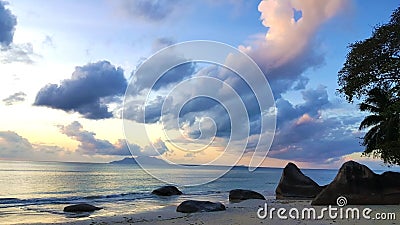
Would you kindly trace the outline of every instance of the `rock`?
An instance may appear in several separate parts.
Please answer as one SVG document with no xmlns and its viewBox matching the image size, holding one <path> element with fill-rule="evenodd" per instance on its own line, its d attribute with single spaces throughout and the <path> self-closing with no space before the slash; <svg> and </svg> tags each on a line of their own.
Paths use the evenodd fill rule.
<svg viewBox="0 0 400 225">
<path fill-rule="evenodd" d="M 265 200 L 265 197 L 261 194 L 257 192 L 250 190 L 236 189 L 229 191 L 229 201 L 236 202 L 237 202 L 249 199 L 260 199 Z"/>
<path fill-rule="evenodd" d="M 296 165 L 292 163 L 288 163 L 284 169 L 283 168 L 282 176 L 276 189 L 276 199 L 312 199 L 324 189 L 320 186 L 310 178 L 304 175 Z"/>
<path fill-rule="evenodd" d="M 177 195 L 181 195 L 182 193 L 177 187 L 173 186 L 164 186 L 152 191 L 152 195 L 153 194 L 160 196 L 168 196 Z"/>
<path fill-rule="evenodd" d="M 347 201 L 347 204 L 353 205 L 390 204 L 400 204 L 400 173 L 394 172 L 386 172 L 380 175 L 376 174 L 366 166 L 353 161 L 350 161 L 343 164 L 334 180 L 312 201 L 313 205 L 337 205 L 337 199 L 341 196 L 345 197 Z"/>
<path fill-rule="evenodd" d="M 97 207 L 89 204 L 74 204 L 76 205 L 71 205 L 67 206 L 64 208 L 64 212 L 91 212 L 102 209 L 102 208 Z"/>
<path fill-rule="evenodd" d="M 221 211 L 226 210 L 225 206 L 221 203 L 218 202 L 216 203 L 208 201 L 200 201 L 192 200 L 188 200 L 183 202 L 177 207 L 177 212 L 188 213 L 200 212 L 204 212 Z"/>
</svg>

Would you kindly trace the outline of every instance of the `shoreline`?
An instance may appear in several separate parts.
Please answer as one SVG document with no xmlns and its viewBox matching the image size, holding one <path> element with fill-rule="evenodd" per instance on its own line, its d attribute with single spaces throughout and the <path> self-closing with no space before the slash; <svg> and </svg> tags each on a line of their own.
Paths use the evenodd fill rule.
<svg viewBox="0 0 400 225">
<path fill-rule="evenodd" d="M 176 212 L 176 205 L 172 205 L 151 211 L 134 214 L 127 213 L 122 215 L 89 217 L 85 218 L 77 218 L 73 221 L 58 223 L 36 223 L 36 225 L 60 225 L 64 224 L 73 225 L 82 225 L 133 224 L 146 225 L 179 224 L 218 224 L 222 225 L 227 224 L 291 224 L 313 224 L 317 225 L 324 224 L 350 224 L 354 225 L 375 224 L 396 224 L 400 217 L 400 209 L 399 205 L 351 205 L 343 207 L 344 211 L 349 208 L 358 208 L 361 213 L 364 208 L 369 208 L 373 211 L 370 213 L 371 219 L 363 218 L 361 214 L 359 219 L 345 218 L 340 218 L 338 213 L 337 218 L 329 218 L 328 214 L 324 214 L 324 218 L 320 219 L 293 219 L 289 218 L 285 219 L 279 219 L 275 211 L 272 218 L 268 216 L 264 219 L 260 219 L 257 215 L 258 210 L 268 204 L 269 209 L 274 208 L 278 209 L 283 208 L 288 211 L 294 207 L 300 211 L 305 208 L 313 208 L 319 213 L 324 206 L 311 206 L 311 200 L 257 200 L 253 199 L 244 201 L 237 203 L 232 203 L 226 204 L 226 210 L 217 212 L 182 213 Z M 394 212 L 396 220 L 378 220 L 374 218 L 378 213 L 387 215 Z M 332 206 L 339 209 L 337 206 Z"/>
<path fill-rule="evenodd" d="M 85 209 L 65 212 L 60 209 L 47 211 L 46 208 L 25 215 L 29 216 L 36 216 L 36 220 L 24 220 L 20 217 L 14 217 L 14 224 L 59 225 L 63 224 L 78 225 L 137 224 L 149 225 L 176 224 L 281 224 L 309 224 L 313 225 L 330 224 L 395 224 L 400 217 L 400 208 L 395 194 L 398 187 L 398 173 L 385 173 L 377 175 L 367 167 L 352 161 L 344 163 L 330 183 L 324 187 L 319 185 L 306 175 L 294 163 L 289 163 L 283 170 L 281 174 L 264 172 L 259 174 L 248 181 L 252 184 L 245 189 L 232 189 L 228 192 L 215 190 L 226 189 L 227 182 L 232 186 L 244 186 L 243 181 L 246 176 L 241 173 L 235 173 L 233 177 L 221 178 L 220 184 L 205 189 L 188 189 L 182 192 L 174 186 L 163 186 L 148 192 L 146 196 L 151 198 L 133 198 L 122 199 L 123 207 L 113 208 L 117 205 L 111 200 L 97 202 L 107 205 L 94 204 L 95 211 L 83 214 L 77 213 L 72 216 L 68 213 L 94 211 Z M 225 205 L 216 209 L 192 205 L 178 213 L 176 208 L 186 200 L 197 200 L 221 203 Z M 265 190 L 271 190 L 276 189 L 274 198 L 268 198 Z M 355 196 L 350 191 L 354 185 L 361 187 Z M 41 219 L 37 217 L 46 212 L 57 214 L 57 218 L 49 217 L 45 213 Z M 330 173 L 320 173 L 319 179 L 329 177 L 334 175 Z M 180 212 L 192 212 L 197 210 L 214 211 L 210 212 L 183 213 Z M 255 187 L 263 187 L 262 194 L 256 192 Z M 387 185 L 385 186 L 376 186 L 377 181 Z M 242 199 L 251 199 L 238 202 L 230 202 Z M 83 207 L 78 204 L 69 206 Z M 315 201 L 323 196 L 320 202 Z M 100 212 L 95 206 L 101 207 Z M 377 201 L 367 201 L 371 198 Z M 367 205 L 369 204 L 382 204 L 380 205 Z M 363 175 L 362 180 L 359 175 Z M 337 193 L 342 193 L 337 197 Z M 299 200 L 305 198 L 309 200 Z"/>
</svg>

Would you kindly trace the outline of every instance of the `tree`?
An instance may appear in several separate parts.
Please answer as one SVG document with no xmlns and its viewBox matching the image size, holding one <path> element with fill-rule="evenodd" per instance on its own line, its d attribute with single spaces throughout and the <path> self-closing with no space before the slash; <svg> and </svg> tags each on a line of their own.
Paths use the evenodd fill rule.
<svg viewBox="0 0 400 225">
<path fill-rule="evenodd" d="M 339 93 L 344 94 L 346 98 L 349 102 L 353 102 L 354 97 L 360 99 L 366 96 L 369 90 L 384 85 L 386 85 L 391 88 L 400 86 L 400 6 L 393 13 L 389 22 L 375 28 L 371 37 L 362 41 L 358 41 L 348 46 L 350 50 L 346 57 L 346 60 L 343 67 L 338 74 Z"/>
<path fill-rule="evenodd" d="M 370 38 L 350 44 L 348 53 L 343 67 L 338 73 L 339 93 L 345 96 L 348 102 L 353 102 L 355 99 L 363 101 L 359 106 L 361 111 L 366 111 L 372 113 L 360 123 L 360 130 L 370 128 L 363 138 L 362 144 L 366 147 L 364 152 L 365 156 L 373 154 L 376 157 L 380 157 L 386 163 L 400 165 L 400 6 L 392 13 L 390 21 L 386 24 L 375 27 Z"/>
<path fill-rule="evenodd" d="M 394 164 L 400 164 L 400 111 L 394 108 L 399 107 L 400 103 L 394 96 L 389 88 L 385 87 L 381 88 L 374 88 L 368 92 L 368 96 L 363 103 L 358 106 L 361 111 L 367 111 L 372 114 L 364 118 L 359 127 L 360 130 L 370 128 L 368 132 L 364 136 L 362 144 L 366 147 L 364 153 L 366 155 L 370 155 L 372 154 L 376 157 L 380 157 L 385 163 Z"/>
</svg>

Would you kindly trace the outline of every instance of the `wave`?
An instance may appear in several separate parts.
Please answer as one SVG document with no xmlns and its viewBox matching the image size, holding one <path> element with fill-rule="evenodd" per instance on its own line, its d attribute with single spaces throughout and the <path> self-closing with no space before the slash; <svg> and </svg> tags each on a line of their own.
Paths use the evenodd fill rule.
<svg viewBox="0 0 400 225">
<path fill-rule="evenodd" d="M 159 198 L 149 192 L 130 192 L 128 193 L 122 193 L 102 195 L 77 196 L 59 197 L 37 198 L 22 199 L 18 198 L 0 198 L 0 208 L 20 207 L 36 205 L 61 204 L 73 204 L 86 202 L 93 203 L 118 202 L 125 201 L 129 201 L 150 199 Z M 184 193 L 182 197 L 199 196 L 227 195 L 229 191 L 214 191 L 208 190 L 206 191 L 197 191 Z"/>
<path fill-rule="evenodd" d="M 153 198 L 154 196 L 149 193 L 132 192 L 130 193 L 126 193 L 103 195 L 81 196 L 58 197 L 42 198 L 21 199 L 19 198 L 0 198 L 0 208 L 20 207 L 34 205 L 60 204 L 74 204 L 82 202 L 105 202 L 128 201 L 136 200 L 140 199 Z"/>
</svg>

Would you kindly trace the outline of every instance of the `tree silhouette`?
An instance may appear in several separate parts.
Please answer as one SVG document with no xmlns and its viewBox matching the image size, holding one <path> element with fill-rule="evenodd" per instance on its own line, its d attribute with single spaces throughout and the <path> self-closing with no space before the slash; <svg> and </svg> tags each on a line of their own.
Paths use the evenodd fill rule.
<svg viewBox="0 0 400 225">
<path fill-rule="evenodd" d="M 344 95 L 349 102 L 353 102 L 354 98 L 361 99 L 367 95 L 368 91 L 376 87 L 380 87 L 384 85 L 392 88 L 400 85 L 400 7 L 393 12 L 390 22 L 375 28 L 371 37 L 362 41 L 358 41 L 349 45 L 350 52 L 347 54 L 345 62 L 342 69 L 338 72 L 338 83 L 340 87 L 337 91 Z"/>
<path fill-rule="evenodd" d="M 386 163 L 400 165 L 400 104 L 400 6 L 392 13 L 390 21 L 388 23 L 375 27 L 371 37 L 364 40 L 356 42 L 348 46 L 350 50 L 347 56 L 343 67 L 338 73 L 339 93 L 345 96 L 348 102 L 352 102 L 356 99 L 363 101 L 359 106 L 360 110 L 372 113 L 364 119 L 360 125 L 360 130 L 370 128 L 363 138 L 363 144 L 366 148 L 363 154 L 379 157 Z"/>
<path fill-rule="evenodd" d="M 381 88 L 374 88 L 368 92 L 368 96 L 363 103 L 359 105 L 359 110 L 370 112 L 371 114 L 364 118 L 359 127 L 360 130 L 370 128 L 368 132 L 364 136 L 362 144 L 366 147 L 364 153 L 365 155 L 369 155 L 373 154 L 373 156 L 382 158 L 385 163 L 394 164 L 400 164 L 400 112 L 397 108 L 399 107 L 399 102 L 392 90 L 386 87 Z"/>
</svg>

